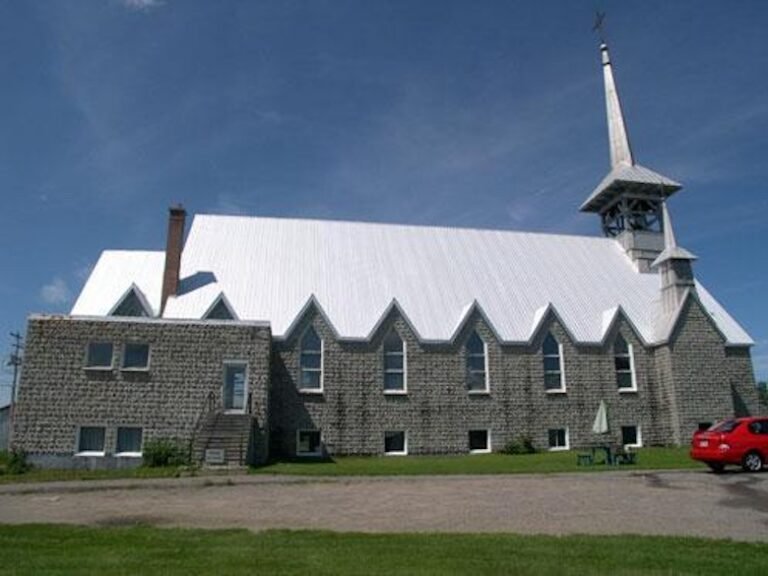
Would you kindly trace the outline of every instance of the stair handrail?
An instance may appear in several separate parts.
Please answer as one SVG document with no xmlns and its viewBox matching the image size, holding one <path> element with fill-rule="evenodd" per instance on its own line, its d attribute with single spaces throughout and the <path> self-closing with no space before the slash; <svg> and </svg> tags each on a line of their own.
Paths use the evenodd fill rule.
<svg viewBox="0 0 768 576">
<path fill-rule="evenodd" d="M 217 400 L 217 396 L 214 391 L 210 391 L 206 396 L 198 413 L 191 435 L 189 445 L 189 461 L 192 462 L 193 460 L 194 443 L 199 433 L 205 418 L 208 414 L 215 411 L 218 403 Z"/>
</svg>

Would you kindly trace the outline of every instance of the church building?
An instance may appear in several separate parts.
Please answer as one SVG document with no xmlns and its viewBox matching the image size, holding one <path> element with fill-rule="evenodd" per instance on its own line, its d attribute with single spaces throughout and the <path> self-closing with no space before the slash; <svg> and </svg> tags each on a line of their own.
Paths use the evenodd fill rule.
<svg viewBox="0 0 768 576">
<path fill-rule="evenodd" d="M 31 315 L 27 331 L 27 349 L 14 417 L 12 443 L 38 465 L 107 467 L 138 464 L 145 443 L 161 438 L 188 445 L 196 461 L 239 465 L 283 457 L 488 453 L 528 438 L 539 450 L 567 450 L 600 442 L 633 446 L 686 444 L 695 430 L 725 417 L 758 410 L 748 334 L 694 276 L 694 255 L 677 244 L 667 201 L 682 185 L 634 161 L 606 44 L 601 50 L 612 168 L 580 207 L 600 218 L 601 237 L 303 219 L 195 215 L 187 232 L 184 208 L 170 208 L 166 251 L 104 250 L 69 315 Z M 600 404 L 607 406 L 608 431 L 597 435 L 592 425 Z"/>
</svg>

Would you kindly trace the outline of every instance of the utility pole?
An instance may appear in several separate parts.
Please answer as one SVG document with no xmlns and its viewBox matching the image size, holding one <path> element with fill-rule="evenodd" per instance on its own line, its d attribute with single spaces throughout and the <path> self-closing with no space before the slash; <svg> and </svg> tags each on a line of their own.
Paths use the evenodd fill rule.
<svg viewBox="0 0 768 576">
<path fill-rule="evenodd" d="M 8 361 L 6 364 L 13 367 L 13 375 L 11 389 L 11 405 L 15 404 L 16 396 L 16 392 L 19 369 L 22 363 L 22 356 L 21 352 L 24 347 L 22 343 L 22 336 L 17 332 L 11 332 L 10 335 L 13 340 L 12 347 L 12 352 Z"/>
<path fill-rule="evenodd" d="M 22 343 L 22 336 L 17 332 L 11 332 L 10 335 L 13 340 L 12 347 L 12 352 L 6 365 L 13 367 L 13 377 L 11 385 L 11 398 L 9 418 L 10 422 L 8 438 L 8 445 L 10 449 L 13 445 L 13 434 L 15 414 L 16 393 L 19 370 L 22 363 L 22 351 L 24 347 Z"/>
</svg>

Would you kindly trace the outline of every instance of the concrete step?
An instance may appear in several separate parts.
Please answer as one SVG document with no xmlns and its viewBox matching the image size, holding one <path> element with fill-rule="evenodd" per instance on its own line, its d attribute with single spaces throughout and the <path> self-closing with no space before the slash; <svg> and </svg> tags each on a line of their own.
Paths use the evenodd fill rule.
<svg viewBox="0 0 768 576">
<path fill-rule="evenodd" d="M 206 466 L 243 466 L 247 457 L 253 424 L 252 415 L 238 414 L 212 413 L 206 417 L 197 434 L 193 446 L 193 454 L 196 460 Z M 211 462 L 206 465 L 206 450 Z"/>
</svg>

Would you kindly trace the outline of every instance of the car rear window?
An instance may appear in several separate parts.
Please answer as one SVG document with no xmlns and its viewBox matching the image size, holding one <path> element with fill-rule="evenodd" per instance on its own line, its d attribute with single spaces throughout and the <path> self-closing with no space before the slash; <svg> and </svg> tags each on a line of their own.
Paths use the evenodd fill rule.
<svg viewBox="0 0 768 576">
<path fill-rule="evenodd" d="M 708 429 L 710 430 L 708 431 L 725 433 L 729 433 L 735 430 L 740 424 L 740 422 L 735 420 L 727 420 L 722 422 L 717 423 Z"/>
</svg>

